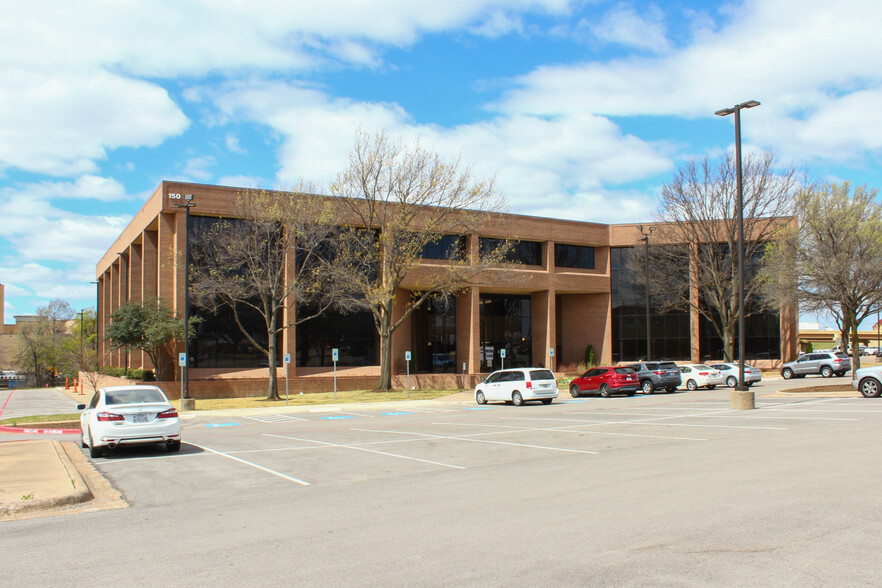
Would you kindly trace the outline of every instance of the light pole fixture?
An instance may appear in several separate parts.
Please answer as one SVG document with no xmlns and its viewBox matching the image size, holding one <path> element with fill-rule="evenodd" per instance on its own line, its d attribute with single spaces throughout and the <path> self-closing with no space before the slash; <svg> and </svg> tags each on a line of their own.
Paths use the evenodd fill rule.
<svg viewBox="0 0 882 588">
<path fill-rule="evenodd" d="M 184 203 L 180 204 L 172 204 L 173 207 L 185 209 L 185 249 L 184 256 L 185 260 L 184 269 L 184 348 L 185 363 L 182 367 L 182 391 L 181 410 L 184 410 L 184 399 L 189 399 L 188 384 L 188 374 L 190 361 L 189 346 L 189 317 L 190 313 L 189 298 L 189 260 L 190 254 L 189 231 L 189 209 L 195 205 L 192 194 L 187 194 L 183 196 Z"/>
<path fill-rule="evenodd" d="M 644 225 L 638 225 L 637 228 L 643 236 L 641 240 L 645 242 L 645 303 L 646 325 L 646 361 L 652 360 L 651 345 L 650 310 L 650 290 L 649 267 L 649 240 L 652 233 L 656 227 L 650 226 L 644 231 Z"/>
<path fill-rule="evenodd" d="M 738 352 L 739 370 L 738 383 L 730 398 L 730 404 L 732 408 L 743 409 L 755 409 L 755 396 L 745 384 L 744 375 L 745 360 L 744 356 L 745 346 L 745 320 L 744 271 L 744 223 L 742 169 L 740 110 L 756 107 L 761 103 L 755 100 L 750 100 L 728 108 L 722 109 L 715 112 L 716 116 L 727 116 L 734 113 L 735 119 L 735 138 L 737 182 L 738 251 L 737 255 L 738 273 Z"/>
</svg>

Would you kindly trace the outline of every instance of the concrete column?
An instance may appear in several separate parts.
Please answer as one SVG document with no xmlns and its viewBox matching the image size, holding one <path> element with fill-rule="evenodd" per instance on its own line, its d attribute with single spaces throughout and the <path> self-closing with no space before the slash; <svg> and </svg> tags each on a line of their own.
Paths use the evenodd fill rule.
<svg viewBox="0 0 882 588">
<path fill-rule="evenodd" d="M 690 330 L 691 352 L 691 359 L 692 363 L 701 363 L 700 350 L 700 314 L 698 310 L 699 298 L 699 291 L 697 283 L 697 267 L 695 259 L 696 251 L 690 257 Z"/>
<path fill-rule="evenodd" d="M 548 350 L 554 346 L 557 338 L 555 321 L 556 313 L 556 293 L 553 289 L 534 293 L 531 297 L 532 315 L 532 365 L 548 367 L 553 370 Z"/>
<path fill-rule="evenodd" d="M 402 373 L 406 371 L 406 367 L 405 351 L 411 350 L 411 319 L 409 316 L 392 335 L 391 345 L 392 353 L 392 365 L 393 375 L 397 373 Z M 396 294 L 392 318 L 393 324 L 403 316 L 409 303 L 411 296 L 411 290 L 399 289 Z M 412 360 L 411 365 L 411 370 L 413 370 L 414 364 Z"/>
<path fill-rule="evenodd" d="M 296 319 L 296 309 L 293 304 L 288 303 L 283 313 L 282 320 L 289 326 L 285 328 L 282 338 L 282 345 L 283 361 L 281 365 L 284 371 L 284 354 L 290 354 L 291 358 L 291 362 L 288 366 L 286 374 L 288 378 L 292 378 L 296 377 L 296 326 L 294 323 Z M 288 251 L 286 255 L 286 270 L 285 283 L 286 289 L 291 287 L 296 278 L 296 257 L 294 251 Z"/>
<path fill-rule="evenodd" d="M 457 373 L 462 373 L 462 364 L 467 363 L 466 374 L 479 374 L 482 370 L 480 363 L 480 291 L 476 286 L 459 293 L 456 299 L 456 341 Z"/>
</svg>

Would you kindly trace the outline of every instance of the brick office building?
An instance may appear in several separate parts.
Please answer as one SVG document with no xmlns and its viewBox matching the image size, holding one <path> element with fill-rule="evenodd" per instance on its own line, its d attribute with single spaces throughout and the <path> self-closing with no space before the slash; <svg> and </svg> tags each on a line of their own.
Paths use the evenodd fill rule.
<svg viewBox="0 0 882 588">
<path fill-rule="evenodd" d="M 500 283 L 470 288 L 446 304 L 428 304 L 416 311 L 393 336 L 393 372 L 405 371 L 405 351 L 412 351 L 411 373 L 480 374 L 499 368 L 502 348 L 506 349 L 505 366 L 530 365 L 575 366 L 584 361 L 587 344 L 593 347 L 598 363 L 634 360 L 645 355 L 645 309 L 642 290 L 629 279 L 625 262 L 642 237 L 635 225 L 610 225 L 514 215 L 498 215 L 495 222 L 466 239 L 518 238 L 517 254 L 522 264 L 514 270 L 519 276 L 513 286 Z M 214 217 L 236 218 L 235 201 L 243 189 L 163 181 L 97 265 L 99 344 L 110 365 L 151 368 L 148 357 L 140 352 L 113 350 L 102 336 L 111 313 L 123 303 L 159 297 L 168 301 L 182 317 L 184 305 L 184 258 L 187 230 L 182 195 L 193 194 L 189 226 L 191 236 L 206 228 Z M 339 348 L 338 374 L 367 377 L 379 374 L 377 337 L 369 314 L 341 315 L 330 314 L 288 329 L 280 338 L 279 354 L 290 354 L 289 378 L 323 375 L 332 371 L 330 349 Z M 250 346 L 226 313 L 211 315 L 192 310 L 204 318 L 191 345 L 190 389 L 199 397 L 200 382 L 240 380 L 266 378 L 265 358 Z M 652 356 L 687 361 L 719 357 L 720 344 L 697 311 L 677 313 L 652 313 Z M 795 357 L 797 346 L 796 314 L 792 311 L 759 314 L 748 318 L 746 356 L 767 364 Z M 420 287 L 418 270 L 404 285 L 401 299 Z"/>
</svg>

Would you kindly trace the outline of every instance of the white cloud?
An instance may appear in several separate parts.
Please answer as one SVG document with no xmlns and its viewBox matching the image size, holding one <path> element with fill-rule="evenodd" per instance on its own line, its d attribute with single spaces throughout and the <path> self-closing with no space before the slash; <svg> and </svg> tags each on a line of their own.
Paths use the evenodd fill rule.
<svg viewBox="0 0 882 588">
<path fill-rule="evenodd" d="M 711 116 L 715 110 L 748 99 L 759 99 L 764 106 L 749 114 L 755 124 L 745 127 L 745 135 L 761 137 L 766 146 L 826 158 L 855 158 L 863 150 L 877 150 L 882 128 L 876 115 L 861 118 L 882 86 L 882 70 L 867 65 L 882 61 L 882 36 L 877 34 L 876 23 L 882 21 L 882 4 L 873 0 L 846 0 L 834 3 L 817 0 L 801 2 L 797 11 L 790 0 L 748 0 L 730 13 L 731 23 L 715 31 L 704 29 L 687 46 L 658 57 L 626 57 L 607 61 L 541 67 L 515 80 L 517 87 L 495 106 L 501 113 L 555 116 L 586 112 L 614 116 L 672 115 L 690 118 Z M 797 141 L 817 141 L 811 145 Z"/>
<path fill-rule="evenodd" d="M 650 6 L 643 14 L 639 14 L 634 7 L 626 4 L 620 3 L 597 22 L 587 24 L 595 38 L 602 42 L 658 53 L 666 52 L 669 48 L 662 12 L 656 6 Z"/>
<path fill-rule="evenodd" d="M 484 177 L 494 176 L 516 212 L 592 220 L 620 218 L 621 203 L 611 206 L 596 199 L 610 197 L 609 187 L 643 179 L 671 168 L 666 146 L 651 144 L 624 133 L 608 119 L 589 114 L 549 117 L 519 115 L 499 117 L 490 121 L 451 128 L 416 124 L 399 105 L 358 102 L 331 98 L 317 91 L 279 82 L 252 83 L 245 87 L 231 86 L 213 98 L 224 117 L 253 120 L 268 125 L 282 136 L 277 181 L 284 186 L 294 185 L 302 178 L 312 181 L 322 190 L 344 166 L 358 127 L 370 132 L 385 129 L 391 135 L 413 144 L 418 138 L 423 146 L 447 157 L 461 156 L 465 163 L 474 162 L 476 175 Z M 645 198 L 640 206 L 646 210 Z"/>
<path fill-rule="evenodd" d="M 95 161 L 105 158 L 106 150 L 121 147 L 156 146 L 168 137 L 181 133 L 188 126 L 188 120 L 173 103 L 164 89 L 153 84 L 110 74 L 104 71 L 55 71 L 45 68 L 28 71 L 6 68 L 0 78 L 0 164 L 25 170 L 55 175 L 73 175 L 97 171 Z"/>
<path fill-rule="evenodd" d="M 498 14 L 505 21 L 525 12 L 564 13 L 573 0 L 449 0 L 437 4 L 404 0 L 328 0 L 321 2 L 282 2 L 278 0 L 254 0 L 250 2 L 177 2 L 143 3 L 84 0 L 74 3 L 61 3 L 51 0 L 34 0 L 5 6 L 0 30 L 0 166 L 60 176 L 96 172 L 107 151 L 120 147 L 151 147 L 183 132 L 190 122 L 158 83 L 136 78 L 169 79 L 215 75 L 235 76 L 245 72 L 303 72 L 342 63 L 348 66 L 376 67 L 385 48 L 410 45 L 423 33 L 460 29 Z"/>
</svg>

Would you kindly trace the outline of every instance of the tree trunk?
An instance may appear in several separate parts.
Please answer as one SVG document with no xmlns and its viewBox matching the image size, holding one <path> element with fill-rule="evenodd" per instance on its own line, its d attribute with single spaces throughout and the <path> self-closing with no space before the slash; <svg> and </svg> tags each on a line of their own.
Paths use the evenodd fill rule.
<svg viewBox="0 0 882 588">
<path fill-rule="evenodd" d="M 852 374 L 861 367 L 861 362 L 859 348 L 858 330 L 855 317 L 851 320 L 850 335 L 850 339 L 852 351 Z"/>
<path fill-rule="evenodd" d="M 391 382 L 392 372 L 392 367 L 391 338 L 392 334 L 391 323 L 391 317 L 387 312 L 381 316 L 380 341 L 380 377 L 377 389 L 381 391 L 390 391 L 392 388 Z"/>
<path fill-rule="evenodd" d="M 734 361 L 735 353 L 735 336 L 734 329 L 727 327 L 724 332 L 724 361 L 729 362 Z"/>
<path fill-rule="evenodd" d="M 268 395 L 267 400 L 281 400 L 278 391 L 277 366 L 277 350 L 276 323 L 276 316 L 274 312 L 268 332 L 268 342 L 267 346 L 268 354 L 268 368 L 269 372 L 268 376 Z"/>
</svg>

